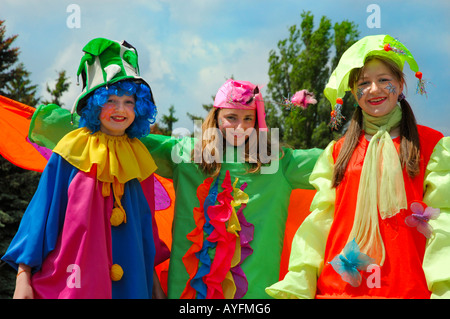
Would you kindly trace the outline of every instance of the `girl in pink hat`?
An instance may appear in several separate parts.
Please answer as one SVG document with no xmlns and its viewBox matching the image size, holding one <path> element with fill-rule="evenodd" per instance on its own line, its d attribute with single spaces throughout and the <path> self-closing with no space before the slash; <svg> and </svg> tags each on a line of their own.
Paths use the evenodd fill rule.
<svg viewBox="0 0 450 319">
<path fill-rule="evenodd" d="M 280 262 L 291 191 L 296 188 L 313 189 L 309 182 L 309 176 L 322 149 L 298 150 L 279 147 L 275 134 L 269 138 L 265 121 L 264 102 L 259 87 L 249 82 L 229 79 L 225 82 L 215 96 L 214 107 L 206 117 L 202 125 L 202 136 L 196 139 L 186 138 L 181 140 L 159 135 L 149 135 L 141 140 L 149 149 L 158 166 L 157 174 L 173 179 L 176 195 L 173 234 L 168 283 L 168 298 L 231 298 L 266 298 L 265 285 L 280 276 Z"/>
</svg>

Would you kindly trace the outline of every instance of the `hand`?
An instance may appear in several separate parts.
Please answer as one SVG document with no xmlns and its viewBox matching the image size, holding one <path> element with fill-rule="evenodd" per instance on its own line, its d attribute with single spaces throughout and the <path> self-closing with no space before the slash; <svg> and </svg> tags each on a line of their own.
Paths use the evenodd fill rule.
<svg viewBox="0 0 450 319">
<path fill-rule="evenodd" d="M 23 264 L 20 264 L 18 270 L 18 274 L 16 280 L 16 286 L 15 291 L 13 297 L 13 299 L 34 299 L 34 295 L 33 290 L 31 284 L 31 269 L 30 267 Z"/>
<path fill-rule="evenodd" d="M 153 274 L 153 284 L 152 295 L 153 293 L 152 299 L 167 299 L 167 297 L 164 292 L 161 285 L 158 277 L 156 273 L 156 271 L 154 271 Z"/>
</svg>

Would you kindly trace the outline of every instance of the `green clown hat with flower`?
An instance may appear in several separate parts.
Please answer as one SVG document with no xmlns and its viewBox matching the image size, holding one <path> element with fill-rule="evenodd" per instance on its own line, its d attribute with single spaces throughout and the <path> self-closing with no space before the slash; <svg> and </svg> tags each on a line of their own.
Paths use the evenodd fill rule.
<svg viewBox="0 0 450 319">
<path fill-rule="evenodd" d="M 398 40 L 389 35 L 375 35 L 365 37 L 353 44 L 342 56 L 337 67 L 332 73 L 328 82 L 324 90 L 324 94 L 331 104 L 332 108 L 330 126 L 335 129 L 340 125 L 343 119 L 341 112 L 345 92 L 351 90 L 348 83 L 350 73 L 352 69 L 363 67 L 367 58 L 372 55 L 385 57 L 393 61 L 399 66 L 402 71 L 406 61 L 409 64 L 410 68 L 418 79 L 417 89 L 417 93 L 426 95 L 425 82 L 422 78 L 422 74 L 419 70 L 418 65 L 410 51 Z"/>
</svg>

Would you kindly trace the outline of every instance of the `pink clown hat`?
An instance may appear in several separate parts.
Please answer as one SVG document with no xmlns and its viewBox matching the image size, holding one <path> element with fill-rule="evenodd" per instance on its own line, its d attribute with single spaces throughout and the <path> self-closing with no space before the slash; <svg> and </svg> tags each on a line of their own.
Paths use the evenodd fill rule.
<svg viewBox="0 0 450 319">
<path fill-rule="evenodd" d="M 215 96 L 214 107 L 219 108 L 242 109 L 247 109 L 251 110 L 256 109 L 259 129 L 263 131 L 267 131 L 267 126 L 265 120 L 265 110 L 263 98 L 258 86 L 246 81 L 238 81 L 230 79 L 224 83 Z"/>
</svg>

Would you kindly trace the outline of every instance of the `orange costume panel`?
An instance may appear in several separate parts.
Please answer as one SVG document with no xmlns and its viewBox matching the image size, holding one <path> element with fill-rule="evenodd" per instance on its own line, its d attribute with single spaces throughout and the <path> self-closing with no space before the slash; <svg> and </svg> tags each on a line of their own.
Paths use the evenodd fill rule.
<svg viewBox="0 0 450 319">
<path fill-rule="evenodd" d="M 388 298 L 429 298 L 430 295 L 422 266 L 426 242 L 425 236 L 412 227 L 408 227 L 405 223 L 405 218 L 412 213 L 408 210 L 402 210 L 394 216 L 383 220 L 379 215 L 379 227 L 386 251 L 386 258 L 383 265 L 367 272 L 362 272 L 363 279 L 360 286 L 354 287 L 342 280 L 340 276 L 329 263 L 336 255 L 341 254 L 352 228 L 354 218 L 361 171 L 369 142 L 362 133 L 358 144 L 349 162 L 345 176 L 340 184 L 336 189 L 336 196 L 334 217 L 326 244 L 323 269 L 318 279 L 316 298 L 371 298 L 375 297 Z M 411 179 L 403 169 L 404 180 L 408 205 L 413 201 L 423 199 L 424 176 L 427 165 L 434 148 L 438 141 L 443 137 L 441 133 L 423 126 L 418 126 L 420 141 L 420 174 Z M 343 143 L 343 138 L 334 145 L 333 156 L 335 162 Z M 400 136 L 392 140 L 398 152 L 400 144 Z"/>
</svg>

